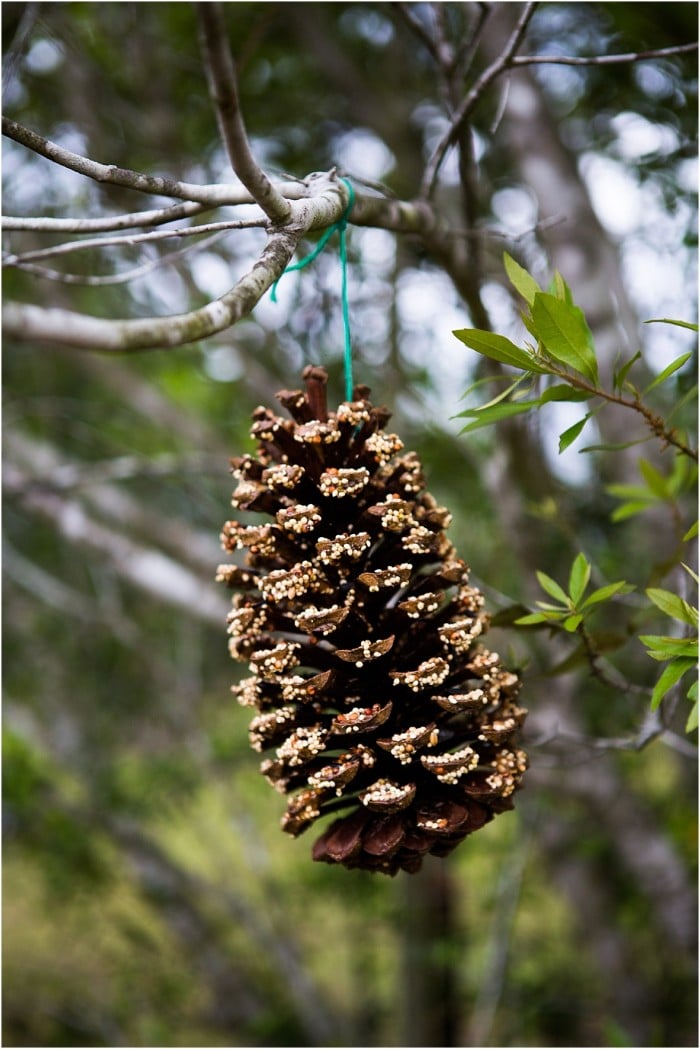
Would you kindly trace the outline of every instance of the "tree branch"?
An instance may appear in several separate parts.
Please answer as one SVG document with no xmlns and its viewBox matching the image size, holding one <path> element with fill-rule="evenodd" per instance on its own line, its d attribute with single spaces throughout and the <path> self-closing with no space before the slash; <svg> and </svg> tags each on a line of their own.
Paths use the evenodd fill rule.
<svg viewBox="0 0 700 1049">
<path fill-rule="evenodd" d="M 100 183 L 116 185 L 150 194 L 165 196 L 210 205 L 230 205 L 255 202 L 255 198 L 245 188 L 230 184 L 199 184 L 184 182 L 164 176 L 154 176 L 112 165 L 106 165 L 72 152 L 3 115 L 2 120 L 3 134 L 36 153 L 68 169 L 84 175 Z"/>
<path fill-rule="evenodd" d="M 264 228 L 269 226 L 268 219 L 252 219 L 245 220 L 233 220 L 160 231 L 152 231 L 147 233 L 89 239 L 68 242 L 48 248 L 29 251 L 18 255 L 6 253 L 2 261 L 3 266 L 20 266 L 27 263 L 89 249 L 100 249 L 117 246 L 132 246 L 136 244 L 174 238 L 184 238 L 217 232 L 224 232 L 237 229 Z"/>
<path fill-rule="evenodd" d="M 284 272 L 302 236 L 307 232 L 332 225 L 343 213 L 348 191 L 331 173 L 308 179 L 311 198 L 293 203 L 292 211 L 293 221 L 287 226 L 272 233 L 263 251 L 252 267 L 227 293 L 198 310 L 163 318 L 157 317 L 129 320 L 106 320 L 60 309 L 50 309 L 13 302 L 7 303 L 4 310 L 3 329 L 6 335 L 22 341 L 37 341 L 107 352 L 127 352 L 184 345 L 210 336 L 226 329 L 251 312 L 264 293 Z"/>
<path fill-rule="evenodd" d="M 512 65 L 514 55 L 521 43 L 528 25 L 537 7 L 537 2 L 528 2 L 525 6 L 511 35 L 501 55 L 484 71 L 464 98 L 454 114 L 450 126 L 439 142 L 427 164 L 421 189 L 421 197 L 426 198 L 432 194 L 439 171 L 449 147 L 455 142 L 464 123 L 473 110 L 488 86 L 507 69 Z"/>
<path fill-rule="evenodd" d="M 42 233 L 85 233 L 114 232 L 124 229 L 154 226 L 196 215 L 208 210 L 211 206 L 195 202 L 184 202 L 179 204 L 157 209 L 91 219 L 85 218 L 22 217 L 4 216 L 0 219 L 3 231 L 26 231 Z"/>
<path fill-rule="evenodd" d="M 257 163 L 250 148 L 242 118 L 235 70 L 220 3 L 214 2 L 199 2 L 197 8 L 200 40 L 211 98 L 216 108 L 217 121 L 233 170 L 271 221 L 281 223 L 288 221 L 291 213 L 289 202 L 283 197 Z"/>
<path fill-rule="evenodd" d="M 698 42 L 653 50 L 598 56 L 563 56 L 549 55 L 515 56 L 510 62 L 510 67 L 523 66 L 538 64 L 554 64 L 574 66 L 600 66 L 629 63 L 669 57 L 697 51 L 699 46 Z"/>
</svg>

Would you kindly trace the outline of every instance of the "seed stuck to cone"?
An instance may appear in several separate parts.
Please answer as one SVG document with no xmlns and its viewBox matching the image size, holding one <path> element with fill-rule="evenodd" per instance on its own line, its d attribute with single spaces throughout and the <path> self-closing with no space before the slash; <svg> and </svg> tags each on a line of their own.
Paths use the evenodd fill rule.
<svg viewBox="0 0 700 1049">
<path fill-rule="evenodd" d="M 516 703 L 520 682 L 480 641 L 489 626 L 480 591 L 468 583 L 468 570 L 444 534 L 451 517 L 426 490 L 420 459 L 385 429 L 389 411 L 371 406 L 367 387 L 355 387 L 354 400 L 329 413 L 326 401 L 327 374 L 319 367 L 304 370 L 307 391 L 282 391 L 277 397 L 292 417 L 290 421 L 261 406 L 253 414 L 257 454 L 231 460 L 237 483 L 232 505 L 241 511 L 267 514 L 267 524 L 225 523 L 221 543 L 226 552 L 245 551 L 243 565 L 220 565 L 216 578 L 235 591 L 229 616 L 231 657 L 249 665 L 250 676 L 232 689 L 242 705 L 257 709 L 250 728 L 251 746 L 266 754 L 260 770 L 277 790 L 290 796 L 282 829 L 296 837 L 321 817 L 337 814 L 312 847 L 314 860 L 388 873 L 419 870 L 424 854 L 443 856 L 499 813 L 513 807 L 512 797 L 527 767 L 527 757 L 514 740 L 527 712 Z"/>
</svg>

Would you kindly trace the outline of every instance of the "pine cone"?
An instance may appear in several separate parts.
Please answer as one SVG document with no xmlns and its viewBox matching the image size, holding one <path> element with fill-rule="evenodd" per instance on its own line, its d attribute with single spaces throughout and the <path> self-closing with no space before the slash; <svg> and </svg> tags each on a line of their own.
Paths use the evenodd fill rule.
<svg viewBox="0 0 700 1049">
<path fill-rule="evenodd" d="M 427 492 L 419 458 L 384 428 L 391 414 L 370 404 L 368 387 L 355 387 L 353 400 L 327 412 L 325 370 L 309 366 L 303 373 L 308 391 L 283 391 L 276 396 L 294 419 L 285 421 L 266 408 L 256 408 L 251 434 L 258 441 L 257 458 L 247 454 L 231 461 L 238 482 L 232 504 L 241 511 L 267 514 L 273 520 L 263 524 L 225 523 L 221 539 L 225 551 L 248 550 L 244 566 L 221 565 L 216 578 L 236 590 L 228 620 L 232 658 L 249 663 L 251 675 L 233 688 L 241 704 L 258 709 L 249 729 L 252 747 L 269 754 L 260 769 L 277 791 L 291 795 L 281 827 L 296 837 L 322 815 L 343 812 L 314 843 L 313 859 L 394 874 L 399 870 L 418 871 L 425 853 L 442 856 L 500 812 L 510 808 L 528 759 L 513 741 L 527 712 L 516 704 L 519 678 L 501 666 L 499 657 L 476 642 L 489 626 L 481 592 L 468 584 L 468 569 L 444 535 L 451 515 Z"/>
</svg>

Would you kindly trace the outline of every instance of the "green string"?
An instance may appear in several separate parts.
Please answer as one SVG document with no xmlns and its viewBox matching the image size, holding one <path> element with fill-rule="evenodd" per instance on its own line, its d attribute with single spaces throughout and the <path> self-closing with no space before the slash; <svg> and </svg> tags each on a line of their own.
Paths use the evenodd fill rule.
<svg viewBox="0 0 700 1049">
<path fill-rule="evenodd" d="M 346 234 L 348 219 L 355 201 L 355 191 L 349 180 L 345 178 L 340 180 L 347 186 L 349 195 L 348 203 L 341 218 L 326 230 L 313 251 L 298 262 L 288 266 L 273 285 L 271 293 L 271 300 L 277 303 L 277 285 L 284 275 L 290 272 L 302 269 L 316 259 L 324 249 L 336 230 L 339 234 L 339 250 L 341 265 L 341 298 L 344 335 L 344 361 L 346 400 L 352 399 L 354 385 L 352 375 L 352 349 L 349 310 L 347 271 L 348 267 Z"/>
</svg>

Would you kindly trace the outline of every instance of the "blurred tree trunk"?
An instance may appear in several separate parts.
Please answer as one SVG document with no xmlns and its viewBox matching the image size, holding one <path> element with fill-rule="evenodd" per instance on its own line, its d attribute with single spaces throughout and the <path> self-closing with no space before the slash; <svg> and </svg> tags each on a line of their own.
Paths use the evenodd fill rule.
<svg viewBox="0 0 700 1049">
<path fill-rule="evenodd" d="M 400 884 L 400 894 L 403 910 L 401 925 L 402 935 L 402 979 L 400 1007 L 402 1044 L 406 1046 L 457 1046 L 460 1027 L 460 1013 L 455 982 L 455 961 L 459 943 L 455 911 L 455 890 L 449 863 L 427 856 L 420 873 L 403 878 Z"/>
</svg>

